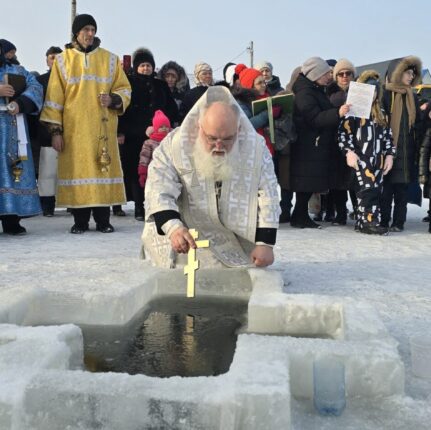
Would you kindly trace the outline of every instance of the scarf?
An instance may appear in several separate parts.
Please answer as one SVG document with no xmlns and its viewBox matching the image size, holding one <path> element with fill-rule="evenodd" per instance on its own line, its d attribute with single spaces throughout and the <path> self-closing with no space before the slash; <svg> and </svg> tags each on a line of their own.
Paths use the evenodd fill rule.
<svg viewBox="0 0 431 430">
<path fill-rule="evenodd" d="M 414 124 L 416 117 L 416 108 L 412 88 L 401 84 L 390 83 L 386 84 L 386 89 L 392 92 L 391 97 L 392 95 L 390 113 L 391 117 L 390 122 L 390 126 L 392 130 L 394 146 L 397 147 L 400 130 L 401 119 L 403 110 L 403 95 L 406 94 L 406 103 L 408 114 L 408 119 L 409 131 Z"/>
</svg>

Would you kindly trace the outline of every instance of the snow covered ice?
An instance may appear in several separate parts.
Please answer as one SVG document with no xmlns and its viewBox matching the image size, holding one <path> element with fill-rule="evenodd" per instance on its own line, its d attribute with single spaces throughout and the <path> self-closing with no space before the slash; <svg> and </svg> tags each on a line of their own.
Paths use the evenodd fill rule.
<svg viewBox="0 0 431 430">
<path fill-rule="evenodd" d="M 291 412 L 291 429 L 354 429 L 369 430 L 413 428 L 417 430 L 428 429 L 431 421 L 431 381 L 412 376 L 409 337 L 419 332 L 429 332 L 431 324 L 431 235 L 426 232 L 428 226 L 420 221 L 426 210 L 410 206 L 405 232 L 382 237 L 371 237 L 354 233 L 352 223 L 346 227 L 327 227 L 321 230 L 297 230 L 285 225 L 281 227 L 275 249 L 276 262 L 269 272 L 280 272 L 284 281 L 285 306 L 277 302 L 278 310 L 269 314 L 264 310 L 276 296 L 260 281 L 261 295 L 251 297 L 249 311 L 249 331 L 281 335 L 287 322 L 297 337 L 310 330 L 297 315 L 308 315 L 316 339 L 279 336 L 240 335 L 231 369 L 227 374 L 214 378 L 194 378 L 193 389 L 204 401 L 195 404 L 193 421 L 209 428 L 234 428 L 239 421 L 250 428 L 246 418 L 253 420 L 260 413 L 264 422 L 282 423 Z M 64 370 L 78 368 L 82 355 L 81 331 L 74 326 L 21 328 L 12 325 L 58 324 L 62 323 L 125 324 L 151 292 L 141 290 L 143 282 L 152 280 L 155 272 L 139 260 L 141 223 L 134 220 L 130 205 L 127 218 L 112 218 L 117 233 L 105 235 L 92 230 L 80 236 L 68 234 L 73 219 L 64 210 L 57 211 L 54 218 L 38 217 L 22 221 L 29 233 L 22 237 L 0 236 L 0 322 L 10 324 L 0 326 L 0 429 L 55 428 L 66 417 L 74 423 L 71 429 L 91 429 L 94 422 L 99 428 L 114 429 L 137 428 L 148 411 L 174 417 L 181 429 L 184 410 L 174 408 L 170 392 L 181 377 L 157 381 L 143 375 L 93 374 L 89 381 L 87 372 Z M 357 372 L 368 372 L 365 386 L 354 385 L 358 391 L 348 394 L 346 409 L 341 417 L 321 417 L 313 410 L 309 374 L 303 370 L 312 366 L 312 358 L 325 353 L 329 342 L 347 362 L 347 379 Z M 235 385 L 242 385 L 245 392 L 235 399 L 242 416 L 226 406 L 232 398 Z M 167 402 L 155 406 L 150 401 L 152 391 L 160 389 Z M 114 390 L 120 394 L 117 407 L 110 409 L 110 400 Z M 267 387 L 273 398 L 265 401 L 259 383 Z M 52 398 L 53 388 L 61 385 L 62 397 Z M 141 404 L 139 394 L 148 390 L 148 403 Z M 154 283 L 153 291 L 167 289 L 166 283 Z M 218 414 L 208 407 L 211 403 L 223 405 Z M 247 296 L 249 289 L 245 286 L 237 294 Z M 251 410 L 258 398 L 261 403 L 259 410 Z M 185 405 L 192 393 L 188 391 L 183 393 Z M 84 396 L 77 397 L 76 385 Z M 222 294 L 230 291 L 227 283 Z M 354 345 L 360 345 L 360 355 Z"/>
</svg>

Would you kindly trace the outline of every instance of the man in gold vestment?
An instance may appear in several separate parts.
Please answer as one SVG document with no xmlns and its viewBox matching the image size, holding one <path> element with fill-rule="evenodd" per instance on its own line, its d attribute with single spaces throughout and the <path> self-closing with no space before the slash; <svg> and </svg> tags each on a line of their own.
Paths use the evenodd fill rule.
<svg viewBox="0 0 431 430">
<path fill-rule="evenodd" d="M 92 210 L 97 230 L 107 234 L 115 230 L 110 223 L 110 206 L 125 203 L 124 185 L 117 142 L 117 129 L 118 115 L 122 115 L 130 102 L 131 89 L 127 78 L 121 67 L 119 57 L 100 47 L 100 40 L 96 38 L 97 24 L 92 15 L 82 14 L 76 16 L 72 26 L 73 38 L 64 51 L 56 56 L 56 60 L 52 69 L 41 119 L 48 127 L 52 136 L 52 146 L 59 152 L 57 198 L 57 206 L 71 208 L 75 221 L 70 233 L 79 234 L 88 230 L 90 217 Z"/>
</svg>

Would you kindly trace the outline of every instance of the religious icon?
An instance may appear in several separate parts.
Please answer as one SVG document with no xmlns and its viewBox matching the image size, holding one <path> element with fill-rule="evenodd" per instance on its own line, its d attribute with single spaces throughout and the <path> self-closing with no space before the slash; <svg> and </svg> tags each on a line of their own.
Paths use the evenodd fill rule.
<svg viewBox="0 0 431 430">
<path fill-rule="evenodd" d="M 184 274 L 187 275 L 187 293 L 186 297 L 190 298 L 195 297 L 195 273 L 199 268 L 199 260 L 196 259 L 196 249 L 190 248 L 188 252 L 188 262 L 184 269 Z M 195 240 L 199 237 L 199 233 L 194 229 L 188 230 L 195 241 L 198 248 L 209 248 L 209 240 L 201 240 L 199 241 Z"/>
</svg>

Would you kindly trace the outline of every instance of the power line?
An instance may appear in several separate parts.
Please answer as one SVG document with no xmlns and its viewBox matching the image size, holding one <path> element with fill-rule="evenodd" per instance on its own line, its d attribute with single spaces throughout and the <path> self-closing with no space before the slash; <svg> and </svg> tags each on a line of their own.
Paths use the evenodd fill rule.
<svg viewBox="0 0 431 430">
<path fill-rule="evenodd" d="M 233 58 L 225 63 L 225 64 L 215 69 L 214 68 L 214 73 L 215 72 L 222 69 L 225 65 L 226 64 L 230 62 L 232 62 L 238 58 L 246 52 L 247 52 L 249 48 L 248 47 L 243 50 L 243 51 Z"/>
</svg>

